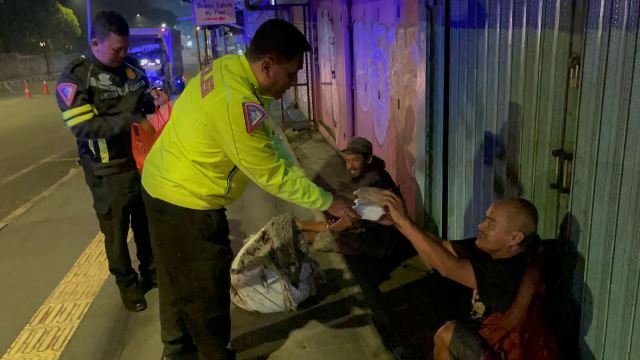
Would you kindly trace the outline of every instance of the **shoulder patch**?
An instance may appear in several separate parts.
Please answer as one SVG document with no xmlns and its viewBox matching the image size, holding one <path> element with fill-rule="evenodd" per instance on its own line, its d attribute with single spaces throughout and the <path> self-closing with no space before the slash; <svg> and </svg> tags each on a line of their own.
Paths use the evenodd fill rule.
<svg viewBox="0 0 640 360">
<path fill-rule="evenodd" d="M 71 107 L 75 95 L 77 90 L 77 85 L 72 83 L 64 82 L 66 83 L 61 83 L 57 85 L 56 89 L 61 98 L 68 107 Z"/>
<path fill-rule="evenodd" d="M 249 134 L 253 133 L 254 130 L 266 119 L 267 115 L 266 111 L 262 108 L 259 104 L 251 102 L 243 102 L 243 109 L 245 120 L 246 129 Z"/>
</svg>

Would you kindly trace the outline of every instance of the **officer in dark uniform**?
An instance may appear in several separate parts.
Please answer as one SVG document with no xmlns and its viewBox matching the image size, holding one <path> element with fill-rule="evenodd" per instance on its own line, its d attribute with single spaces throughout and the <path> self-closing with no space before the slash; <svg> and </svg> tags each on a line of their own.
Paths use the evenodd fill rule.
<svg viewBox="0 0 640 360">
<path fill-rule="evenodd" d="M 94 206 L 105 241 L 105 245 L 110 271 L 115 277 L 124 306 L 131 311 L 143 311 L 147 306 L 143 292 L 157 285 L 155 266 L 150 244 L 148 223 L 141 194 L 140 177 L 132 154 L 130 126 L 135 122 L 142 123 L 144 127 L 150 126 L 144 115 L 154 113 L 156 103 L 160 104 L 167 100 L 166 94 L 156 91 L 148 93 L 149 83 L 144 71 L 135 59 L 127 56 L 129 44 L 129 27 L 124 18 L 118 13 L 110 11 L 98 13 L 92 23 L 90 51 L 69 64 L 60 77 L 56 90 L 57 101 L 65 124 L 77 138 L 78 153 L 84 172 L 86 182 L 92 192 Z M 140 281 L 132 266 L 127 244 L 129 225 L 133 231 L 139 262 Z"/>
</svg>

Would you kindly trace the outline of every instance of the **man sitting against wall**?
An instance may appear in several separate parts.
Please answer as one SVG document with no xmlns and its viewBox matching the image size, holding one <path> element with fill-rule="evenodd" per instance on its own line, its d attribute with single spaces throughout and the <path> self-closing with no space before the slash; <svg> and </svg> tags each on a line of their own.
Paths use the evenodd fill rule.
<svg viewBox="0 0 640 360">
<path fill-rule="evenodd" d="M 372 154 L 372 143 L 363 137 L 356 137 L 350 141 L 347 147 L 341 151 L 350 180 L 346 183 L 342 183 L 337 195 L 352 202 L 355 198 L 354 192 L 361 188 L 370 187 L 389 190 L 401 197 L 399 189 L 385 168 L 386 164 L 383 160 Z M 383 241 L 379 241 L 374 245 L 377 250 L 362 248 L 371 245 L 371 242 L 362 243 L 358 241 L 346 241 L 352 232 L 362 232 L 362 226 L 369 225 L 377 230 L 389 233 L 399 234 L 395 229 L 391 230 L 383 225 L 373 222 L 352 221 L 348 218 L 337 218 L 325 212 L 326 221 L 320 222 L 310 222 L 298 221 L 298 225 L 302 231 L 306 232 L 309 241 L 313 242 L 317 234 L 324 231 L 331 231 L 335 233 L 340 233 L 340 239 L 335 239 L 339 242 L 340 250 L 345 255 L 356 255 L 373 251 L 381 251 L 380 249 L 390 247 Z"/>
<path fill-rule="evenodd" d="M 355 278 L 358 282 L 373 311 L 373 316 L 380 330 L 389 325 L 383 308 L 381 294 L 378 287 L 399 264 L 404 259 L 415 254 L 412 248 L 399 232 L 395 228 L 383 225 L 377 222 L 364 220 L 352 220 L 348 218 L 333 218 L 327 213 L 328 220 L 324 222 L 308 222 L 298 221 L 299 227 L 312 242 L 320 232 L 318 238 L 332 236 L 337 246 L 337 251 L 343 254 Z M 346 148 L 341 151 L 350 180 L 338 195 L 354 200 L 353 192 L 358 189 L 366 187 L 373 187 L 388 190 L 397 196 L 401 197 L 399 189 L 385 168 L 385 162 L 373 154 L 373 150 L 371 142 L 364 138 L 358 137 L 351 140 Z"/>
<path fill-rule="evenodd" d="M 537 234 L 538 213 L 534 205 L 525 199 L 515 198 L 494 202 L 486 212 L 486 219 L 478 225 L 479 233 L 476 239 L 457 241 L 443 240 L 432 234 L 425 233 L 412 222 L 406 212 L 402 199 L 391 191 L 385 191 L 385 205 L 387 213 L 383 222 L 396 227 L 411 243 L 423 261 L 437 270 L 444 276 L 474 290 L 470 317 L 461 321 L 449 321 L 439 328 L 434 338 L 434 359 L 524 359 L 526 353 L 526 359 L 550 359 L 555 357 L 555 345 L 550 337 L 542 319 L 539 302 L 531 303 L 539 289 L 540 270 L 541 266 L 539 257 L 540 239 Z"/>
</svg>

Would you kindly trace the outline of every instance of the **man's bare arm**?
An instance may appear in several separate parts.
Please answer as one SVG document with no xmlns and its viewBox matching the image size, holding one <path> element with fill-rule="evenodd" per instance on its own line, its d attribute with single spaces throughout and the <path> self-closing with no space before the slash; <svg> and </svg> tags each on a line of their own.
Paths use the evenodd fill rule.
<svg viewBox="0 0 640 360">
<path fill-rule="evenodd" d="M 397 224 L 398 230 L 408 239 L 409 239 L 423 261 L 438 270 L 444 276 L 461 284 L 473 289 L 477 289 L 477 285 L 473 268 L 468 260 L 458 258 L 455 254 L 451 245 L 448 241 L 443 241 L 432 234 L 422 232 L 414 223 L 407 219 L 407 221 Z"/>
<path fill-rule="evenodd" d="M 444 276 L 473 289 L 477 289 L 477 285 L 474 272 L 470 262 L 465 259 L 461 259 L 456 256 L 452 246 L 448 241 L 444 241 L 432 234 L 422 232 L 407 216 L 404 204 L 400 198 L 391 192 L 385 190 L 385 205 L 388 214 L 399 231 L 408 239 L 409 239 L 423 261 L 436 269 Z"/>
<path fill-rule="evenodd" d="M 458 256 L 453 248 L 453 247 L 450 241 L 448 240 L 441 240 L 441 243 L 443 247 L 444 247 L 452 254 L 456 257 L 458 257 Z"/>
</svg>

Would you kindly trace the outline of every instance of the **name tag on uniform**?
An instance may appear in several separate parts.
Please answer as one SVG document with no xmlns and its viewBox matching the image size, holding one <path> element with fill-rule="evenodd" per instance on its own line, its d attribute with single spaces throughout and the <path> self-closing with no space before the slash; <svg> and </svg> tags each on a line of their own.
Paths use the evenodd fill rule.
<svg viewBox="0 0 640 360">
<path fill-rule="evenodd" d="M 105 92 L 100 95 L 101 99 L 105 100 L 107 99 L 111 99 L 119 97 L 119 95 L 117 91 L 112 91 L 108 92 Z"/>
<path fill-rule="evenodd" d="M 132 92 L 137 90 L 145 86 L 145 81 L 143 80 L 141 80 L 133 84 L 129 87 L 129 90 Z"/>
<path fill-rule="evenodd" d="M 267 117 L 267 113 L 259 104 L 251 102 L 243 102 L 243 109 L 245 120 L 246 130 L 250 135 Z"/>
</svg>

